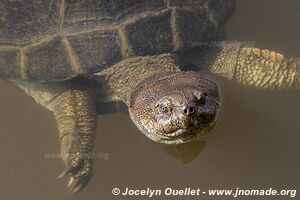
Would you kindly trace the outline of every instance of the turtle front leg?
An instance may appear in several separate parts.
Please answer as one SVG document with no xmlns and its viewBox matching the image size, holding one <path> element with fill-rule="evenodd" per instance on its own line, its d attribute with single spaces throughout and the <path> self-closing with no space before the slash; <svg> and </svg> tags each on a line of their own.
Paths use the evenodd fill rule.
<svg viewBox="0 0 300 200">
<path fill-rule="evenodd" d="M 268 50 L 249 47 L 241 47 L 238 54 L 236 67 L 234 75 L 234 79 L 240 83 L 246 85 L 258 88 L 262 88 L 279 89 L 289 88 L 300 89 L 300 58 L 288 58 L 281 54 L 273 51 Z"/>
<path fill-rule="evenodd" d="M 59 131 L 59 137 L 61 142 L 60 155 L 66 167 L 64 171 L 59 175 L 58 180 L 68 175 L 72 176 L 67 186 L 71 193 L 76 193 L 86 186 L 93 174 L 93 162 L 91 154 L 95 137 L 96 127 L 96 115 L 95 100 L 89 84 L 74 80 L 76 81 L 71 81 L 59 83 L 20 83 L 19 86 L 35 99 L 38 102 L 53 112 L 56 120 Z"/>
<path fill-rule="evenodd" d="M 60 151 L 62 159 L 66 166 L 66 168 L 57 179 L 60 179 L 70 173 L 71 177 L 68 186 L 71 192 L 75 193 L 81 190 L 86 185 L 93 174 L 93 162 L 91 154 L 93 146 L 93 142 L 95 137 L 96 125 L 96 121 L 95 104 L 94 99 L 88 89 L 74 87 L 76 88 L 71 88 L 61 93 L 53 103 L 53 110 L 59 131 L 59 136 L 61 143 L 61 147 Z"/>
<path fill-rule="evenodd" d="M 209 49 L 207 53 L 200 56 L 204 63 L 209 67 L 211 72 L 229 79 L 234 80 L 241 84 L 257 88 L 268 89 L 282 89 L 287 88 L 296 89 L 300 89 L 300 58 L 289 58 L 277 52 L 269 50 L 243 46 L 242 43 L 232 43 L 229 41 L 224 41 L 224 44 L 217 47 Z"/>
</svg>

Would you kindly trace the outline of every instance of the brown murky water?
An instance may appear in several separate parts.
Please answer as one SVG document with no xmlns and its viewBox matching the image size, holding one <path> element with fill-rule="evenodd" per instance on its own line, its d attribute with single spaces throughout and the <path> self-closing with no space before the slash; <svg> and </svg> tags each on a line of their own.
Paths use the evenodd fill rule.
<svg viewBox="0 0 300 200">
<path fill-rule="evenodd" d="M 97 137 L 94 152 L 99 155 L 108 154 L 108 159 L 99 158 L 95 160 L 95 175 L 86 189 L 76 196 L 69 195 L 66 191 L 65 187 L 67 180 L 58 181 L 54 180 L 64 167 L 59 159 L 45 159 L 45 153 L 59 153 L 59 145 L 56 126 L 52 114 L 45 109 L 35 103 L 27 96 L 10 84 L 4 81 L 0 81 L 0 131 L 1 135 L 0 146 L 0 198 L 13 200 L 26 199 L 121 199 L 111 194 L 111 190 L 117 186 L 123 191 L 126 187 L 140 189 L 150 188 L 163 190 L 167 187 L 179 188 L 183 189 L 187 187 L 198 188 L 203 190 L 214 189 L 233 189 L 237 188 L 246 189 L 296 189 L 300 192 L 300 144 L 300 95 L 299 91 L 260 91 L 243 87 L 225 80 L 219 79 L 224 94 L 224 111 L 218 126 L 200 143 L 193 144 L 185 148 L 183 153 L 173 149 L 166 149 L 143 136 L 135 127 L 126 114 L 116 113 L 99 116 Z M 296 56 L 300 54 L 300 1 L 294 0 L 263 0 L 239 0 L 237 4 L 237 12 L 227 25 L 227 29 L 231 36 L 237 39 L 245 41 L 254 41 L 257 47 L 273 49 L 291 56 Z M 186 199 L 231 199 L 227 197 L 210 197 L 206 194 L 198 197 L 186 197 Z M 289 199 L 289 197 L 240 197 L 235 199 Z M 175 199 L 176 197 L 161 196 L 160 199 Z M 143 199 L 148 197 L 131 197 L 131 199 Z M 299 194 L 293 199 L 300 199 Z M 175 151 L 179 156 L 173 156 Z"/>
</svg>

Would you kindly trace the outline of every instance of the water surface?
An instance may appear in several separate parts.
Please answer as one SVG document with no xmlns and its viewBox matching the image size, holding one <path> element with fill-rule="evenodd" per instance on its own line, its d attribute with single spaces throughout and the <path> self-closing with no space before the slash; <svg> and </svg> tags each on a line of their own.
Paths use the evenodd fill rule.
<svg viewBox="0 0 300 200">
<path fill-rule="evenodd" d="M 59 153 L 59 144 L 55 122 L 52 114 L 40 106 L 34 103 L 32 99 L 5 81 L 0 81 L 1 96 L 0 101 L 0 156 L 1 160 L 0 171 L 0 198 L 13 200 L 26 199 L 119 199 L 111 194 L 111 190 L 116 186 L 123 190 L 127 187 L 141 189 L 149 187 L 155 189 L 163 189 L 167 187 L 182 188 L 188 187 L 204 189 L 233 189 L 237 188 L 252 189 L 267 189 L 271 187 L 277 189 L 300 189 L 299 173 L 300 163 L 300 117 L 300 91 L 264 91 L 247 88 L 219 78 L 218 81 L 222 88 L 224 100 L 224 109 L 220 121 L 215 129 L 199 144 L 195 144 L 181 152 L 171 149 L 166 149 L 159 144 L 152 142 L 140 133 L 126 114 L 118 113 L 104 115 L 98 117 L 98 126 L 95 153 L 108 153 L 108 159 L 99 158 L 95 160 L 95 175 L 86 189 L 76 196 L 68 195 L 65 188 L 67 180 L 58 181 L 54 180 L 64 167 L 60 159 L 45 159 L 45 153 Z M 237 4 L 237 12 L 227 24 L 226 28 L 231 36 L 241 41 L 253 41 L 257 47 L 272 49 L 291 56 L 296 56 L 300 54 L 300 11 L 300 2 L 296 0 L 285 1 L 281 0 L 239 0 Z M 215 197 L 202 196 L 197 198 L 188 197 L 188 199 L 219 199 Z M 272 197 L 271 199 L 287 199 L 287 197 Z M 239 199 L 256 199 L 244 197 Z M 221 199 L 230 199 L 223 196 Z M 178 156 L 174 156 L 174 150 Z M 164 195 L 161 199 L 167 199 Z M 262 197 L 257 199 L 268 199 Z M 298 194 L 295 199 L 299 198 Z"/>
</svg>

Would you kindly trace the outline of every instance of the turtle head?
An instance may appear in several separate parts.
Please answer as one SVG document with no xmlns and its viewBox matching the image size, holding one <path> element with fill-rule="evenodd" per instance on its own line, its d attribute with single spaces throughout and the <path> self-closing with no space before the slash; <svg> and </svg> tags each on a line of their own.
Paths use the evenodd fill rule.
<svg viewBox="0 0 300 200">
<path fill-rule="evenodd" d="M 169 144 L 177 144 L 197 140 L 201 136 L 208 133 L 215 125 L 218 119 L 220 112 L 220 100 L 218 88 L 215 83 L 199 74 L 194 72 L 181 72 L 161 77 L 154 77 L 142 83 L 136 88 L 131 97 L 129 108 L 129 111 L 131 118 L 137 127 L 147 136 L 154 141 Z"/>
</svg>

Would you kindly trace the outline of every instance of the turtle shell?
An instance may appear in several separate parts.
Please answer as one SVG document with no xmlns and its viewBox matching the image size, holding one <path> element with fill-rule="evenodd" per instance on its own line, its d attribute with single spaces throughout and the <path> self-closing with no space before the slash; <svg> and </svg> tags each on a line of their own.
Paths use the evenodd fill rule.
<svg viewBox="0 0 300 200">
<path fill-rule="evenodd" d="M 228 0 L 96 0 L 56 0 L 52 1 L 46 0 L 29 1 L 21 0 L 1 0 L 0 5 L 0 77 L 10 79 L 40 81 L 65 80 L 80 74 L 93 74 L 111 66 L 116 63 L 131 56 L 141 56 L 180 51 L 192 48 L 206 40 L 224 24 L 234 11 L 234 0 Z"/>
</svg>

